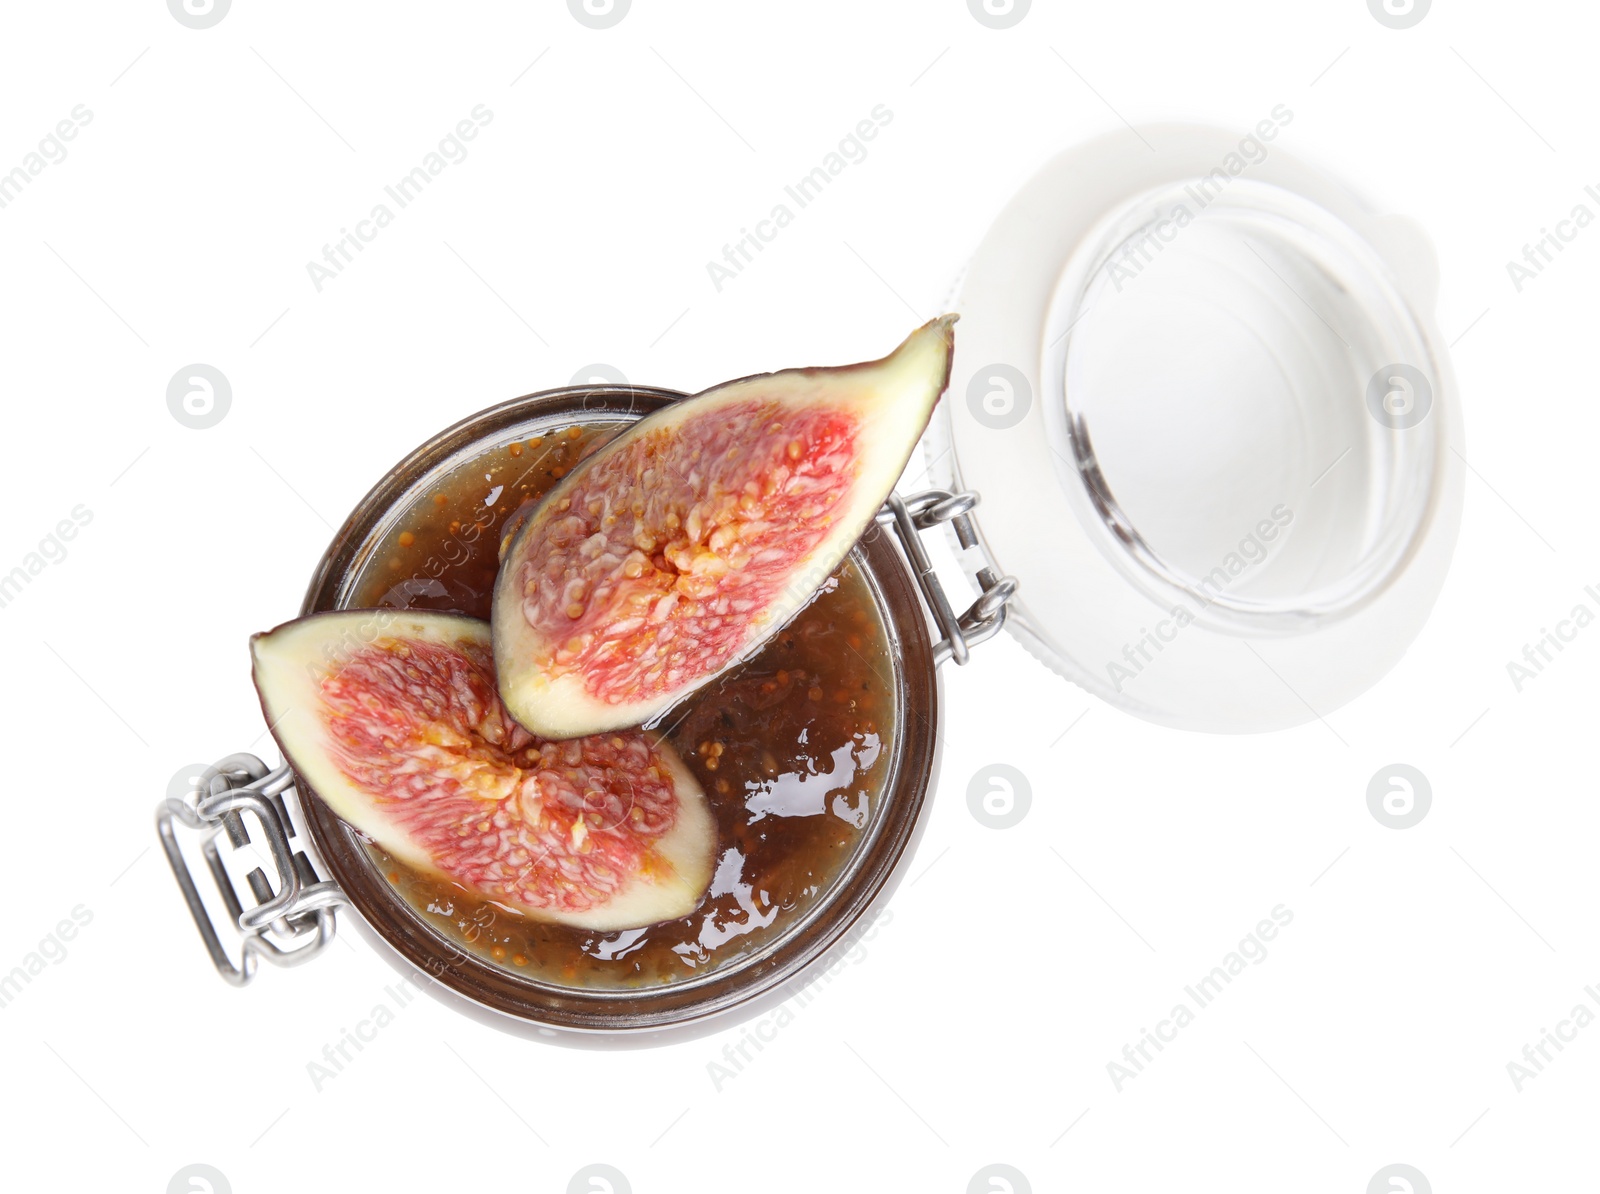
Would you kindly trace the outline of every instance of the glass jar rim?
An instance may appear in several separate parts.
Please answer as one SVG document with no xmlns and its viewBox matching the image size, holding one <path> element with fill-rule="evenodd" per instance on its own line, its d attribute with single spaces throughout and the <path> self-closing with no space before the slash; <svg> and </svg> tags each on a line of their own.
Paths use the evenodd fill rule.
<svg viewBox="0 0 1600 1194">
<path fill-rule="evenodd" d="M 896 666 L 894 753 L 871 829 L 825 898 L 773 941 L 703 976 L 655 987 L 627 989 L 566 987 L 514 975 L 449 943 L 423 923 L 375 867 L 355 834 L 318 799 L 301 797 L 302 812 L 317 854 L 372 934 L 405 963 L 430 975 L 436 985 L 474 1006 L 533 1025 L 534 1030 L 568 1030 L 582 1034 L 642 1034 L 652 1040 L 736 1009 L 753 1014 L 765 997 L 808 972 L 847 941 L 849 933 L 892 892 L 921 828 L 936 765 L 940 700 L 932 638 L 909 568 L 888 535 L 868 535 L 851 555 L 867 581 L 893 643 Z M 638 418 L 685 396 L 681 392 L 629 385 L 589 385 L 541 391 L 488 408 L 448 428 L 407 455 L 359 502 L 331 541 L 312 578 L 300 611 L 304 615 L 347 607 L 362 562 L 381 540 L 389 521 L 415 492 L 467 454 L 576 423 Z"/>
</svg>

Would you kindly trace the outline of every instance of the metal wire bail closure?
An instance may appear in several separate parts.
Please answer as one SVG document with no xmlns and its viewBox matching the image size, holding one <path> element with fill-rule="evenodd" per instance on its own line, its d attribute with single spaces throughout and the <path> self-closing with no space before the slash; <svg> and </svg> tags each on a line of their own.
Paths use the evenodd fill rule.
<svg viewBox="0 0 1600 1194">
<path fill-rule="evenodd" d="M 335 883 L 319 879 L 305 851 L 290 844 L 297 837 L 284 795 L 294 783 L 287 764 L 271 770 L 254 755 L 242 753 L 227 756 L 205 770 L 189 799 L 166 798 L 156 808 L 156 825 L 169 863 L 213 963 L 226 982 L 241 987 L 254 978 L 260 957 L 277 966 L 297 965 L 318 954 L 335 936 L 335 909 L 346 900 Z M 228 914 L 240 936 L 239 962 L 234 964 L 204 903 L 178 839 L 175 822 L 202 833 L 200 849 Z M 216 839 L 225 831 L 234 850 L 255 844 L 243 815 L 251 812 L 261 828 L 277 875 L 276 888 L 259 866 L 247 874 L 249 906 L 243 901 L 222 860 Z"/>
<path fill-rule="evenodd" d="M 913 569 L 920 591 L 942 637 L 935 647 L 936 665 L 950 659 L 960 666 L 970 661 L 970 648 L 996 635 L 1005 623 L 1008 604 L 1018 588 L 1016 580 L 986 567 L 977 574 L 982 593 L 962 615 L 956 617 L 918 533 L 948 521 L 963 550 L 979 542 L 969 514 L 981 500 L 976 492 L 930 489 L 905 497 L 893 493 L 877 516 L 878 524 L 892 526 Z"/>
</svg>

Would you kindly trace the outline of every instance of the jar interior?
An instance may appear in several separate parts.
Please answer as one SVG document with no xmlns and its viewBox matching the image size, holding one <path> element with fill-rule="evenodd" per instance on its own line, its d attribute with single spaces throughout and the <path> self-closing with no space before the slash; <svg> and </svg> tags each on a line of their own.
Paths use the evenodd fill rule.
<svg viewBox="0 0 1600 1194">
<path fill-rule="evenodd" d="M 1069 260 L 1052 305 L 1043 407 L 1057 471 L 1087 523 L 1098 525 L 1100 547 L 1132 581 L 1169 606 L 1179 598 L 1204 621 L 1240 630 L 1291 630 L 1358 610 L 1398 575 L 1427 521 L 1435 468 L 1433 436 L 1421 430 L 1436 373 L 1425 336 L 1377 251 L 1350 226 L 1303 196 L 1261 182 L 1195 177 L 1138 196 L 1105 217 Z"/>
<path fill-rule="evenodd" d="M 752 656 L 651 723 L 671 742 L 709 797 L 718 825 L 717 867 L 706 901 L 690 917 L 641 928 L 603 934 L 537 921 L 441 878 L 413 871 L 352 830 L 366 864 L 402 901 L 407 914 L 446 950 L 460 951 L 527 986 L 622 993 L 702 982 L 760 961 L 783 939 L 823 915 L 878 833 L 882 806 L 904 764 L 899 725 L 902 654 L 876 579 L 858 548 L 791 623 Z M 520 505 L 535 500 L 587 454 L 627 424 L 612 412 L 601 410 L 521 422 L 463 447 L 415 480 L 373 523 L 354 551 L 334 593 L 335 607 L 432 609 L 488 617 L 501 540 L 513 529 Z"/>
</svg>

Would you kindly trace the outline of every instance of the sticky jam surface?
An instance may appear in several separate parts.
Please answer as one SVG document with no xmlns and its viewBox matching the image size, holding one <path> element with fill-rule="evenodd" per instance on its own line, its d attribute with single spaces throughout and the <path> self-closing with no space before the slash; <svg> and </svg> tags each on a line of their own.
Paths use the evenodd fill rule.
<svg viewBox="0 0 1600 1194">
<path fill-rule="evenodd" d="M 689 916 L 640 929 L 605 934 L 536 921 L 456 884 L 410 870 L 373 843 L 366 844 L 373 863 L 422 920 L 456 945 L 514 974 L 556 984 L 595 987 L 646 987 L 690 979 L 760 949 L 804 915 L 830 887 L 868 828 L 891 764 L 894 729 L 894 662 L 886 630 L 867 582 L 847 558 L 814 601 L 753 657 L 670 710 L 658 725 L 705 790 L 717 826 L 716 871 L 704 903 Z M 353 580 L 350 606 L 441 610 L 488 617 L 501 543 L 522 502 L 539 496 L 616 429 L 589 425 L 493 449 L 457 468 L 438 488 L 418 496 Z"/>
<path fill-rule="evenodd" d="M 540 670 L 556 674 L 579 670 L 587 693 L 611 705 L 650 700 L 725 667 L 747 640 L 752 622 L 782 621 L 799 599 L 783 590 L 796 584 L 792 566 L 819 546 L 853 483 L 857 428 L 854 416 L 834 409 L 789 410 L 773 399 L 753 399 L 692 416 L 681 427 L 647 432 L 601 457 L 563 490 L 556 505 L 535 515 L 509 566 L 518 568 L 525 620 L 545 646 Z"/>
<path fill-rule="evenodd" d="M 492 895 L 507 905 L 545 911 L 584 912 L 618 892 L 631 876 L 651 866 L 653 843 L 673 826 L 679 805 L 669 773 L 651 739 L 635 730 L 557 743 L 542 742 L 509 718 L 495 688 L 492 655 L 486 643 L 467 641 L 448 645 L 415 639 L 383 638 L 359 648 L 322 681 L 323 714 L 336 764 L 449 877 L 470 890 Z"/>
</svg>

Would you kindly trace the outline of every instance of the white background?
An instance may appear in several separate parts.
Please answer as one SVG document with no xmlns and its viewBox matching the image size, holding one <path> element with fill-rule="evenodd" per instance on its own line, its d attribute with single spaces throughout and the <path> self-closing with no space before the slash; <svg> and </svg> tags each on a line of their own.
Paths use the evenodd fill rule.
<svg viewBox="0 0 1600 1194">
<path fill-rule="evenodd" d="M 1014 1165 L 1035 1190 L 1361 1191 L 1385 1164 L 1413 1164 L 1441 1191 L 1580 1189 L 1593 1179 L 1600 1026 L 1586 1030 L 1518 1093 L 1506 1066 L 1600 983 L 1592 915 L 1596 816 L 1591 753 L 1600 629 L 1590 628 L 1519 694 L 1504 666 L 1600 583 L 1593 517 L 1595 272 L 1600 230 L 1588 230 L 1519 294 L 1505 266 L 1600 183 L 1592 87 L 1597 15 L 1578 0 L 1532 6 L 1445 0 L 1415 29 L 1386 29 L 1360 0 L 1102 3 L 1041 1 L 1011 30 L 985 28 L 960 0 L 767 4 L 640 0 L 614 29 L 585 28 L 559 3 L 393 4 L 239 0 L 213 29 L 186 29 L 159 1 L 7 5 L 0 42 L 0 171 L 11 169 L 79 103 L 94 119 L 0 214 L 6 467 L 0 573 L 17 564 L 80 503 L 93 519 L 0 615 L 10 791 L 0 973 L 20 963 L 80 904 L 93 919 L 0 1013 L 7 1188 L 161 1190 L 189 1163 L 215 1165 L 235 1191 L 459 1187 L 560 1192 L 586 1163 L 615 1165 L 635 1191 L 961 1190 L 988 1163 Z M 1470 464 L 1461 547 L 1433 620 L 1402 663 L 1362 699 L 1292 732 L 1223 739 L 1154 728 L 1089 699 L 1000 639 L 948 681 L 943 773 L 929 828 L 888 926 L 720 1092 L 707 1071 L 740 1028 L 667 1049 L 594 1053 L 523 1041 L 418 998 L 320 1093 L 306 1065 L 375 1006 L 396 976 L 351 932 L 313 965 L 230 990 L 211 971 L 154 840 L 150 812 L 178 767 L 265 742 L 247 671 L 246 637 L 291 615 L 333 527 L 382 472 L 427 435 L 478 408 L 608 362 L 634 381 L 691 389 L 757 370 L 876 357 L 926 316 L 1005 199 L 1055 150 L 1132 122 L 1186 118 L 1245 132 L 1279 103 L 1297 114 L 1277 146 L 1329 168 L 1435 236 L 1444 280 L 1439 317 L 1461 375 Z M 1119 1094 L 1105 1068 L 1279 903 L 1295 918 L 1255 964 Z M 720 293 L 705 267 L 880 103 L 894 118 L 855 164 Z M 436 182 L 319 294 L 305 268 L 480 103 L 494 119 Z M 1430 777 L 1435 803 L 1420 826 L 1396 833 L 1367 812 L 1367 779 L 1398 760 Z M 232 409 L 209 430 L 185 428 L 166 409 L 167 381 L 190 362 L 211 363 L 232 381 Z M 986 829 L 967 810 L 968 779 L 1002 761 L 1029 777 L 1033 807 L 1015 829 Z"/>
</svg>

